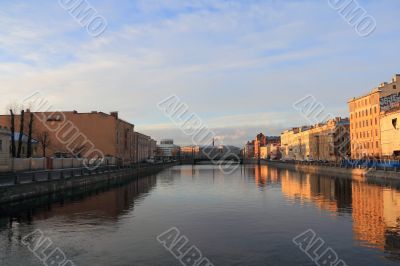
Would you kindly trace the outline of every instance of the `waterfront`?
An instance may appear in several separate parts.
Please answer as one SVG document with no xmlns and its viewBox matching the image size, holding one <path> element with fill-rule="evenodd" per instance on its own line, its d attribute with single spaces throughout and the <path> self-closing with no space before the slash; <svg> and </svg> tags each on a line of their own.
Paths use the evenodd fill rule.
<svg viewBox="0 0 400 266">
<path fill-rule="evenodd" d="M 349 265 L 397 265 L 400 261 L 400 191 L 396 182 L 385 186 L 362 181 L 305 174 L 264 166 L 242 166 L 229 175 L 224 175 L 217 166 L 203 165 L 199 166 L 178 166 L 165 170 L 157 175 L 141 178 L 117 187 L 105 187 L 89 192 L 61 197 L 42 197 L 23 205 L 25 209 L 15 206 L 1 205 L 0 224 L 0 265 L 41 265 L 41 262 L 17 239 L 37 229 L 41 230 L 77 265 L 181 265 L 178 261 L 156 241 L 156 237 L 171 227 L 177 227 L 214 265 L 316 265 L 292 243 L 292 238 L 311 228 Z"/>
</svg>

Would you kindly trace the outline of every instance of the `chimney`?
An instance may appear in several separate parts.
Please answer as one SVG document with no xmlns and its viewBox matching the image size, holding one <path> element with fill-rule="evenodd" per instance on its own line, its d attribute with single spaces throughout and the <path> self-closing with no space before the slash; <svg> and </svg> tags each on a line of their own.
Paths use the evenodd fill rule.
<svg viewBox="0 0 400 266">
<path fill-rule="evenodd" d="M 400 74 L 395 74 L 392 81 L 395 82 L 400 81 Z"/>
<path fill-rule="evenodd" d="M 117 119 L 118 119 L 118 111 L 112 111 L 114 112 L 110 112 L 110 115 Z"/>
</svg>

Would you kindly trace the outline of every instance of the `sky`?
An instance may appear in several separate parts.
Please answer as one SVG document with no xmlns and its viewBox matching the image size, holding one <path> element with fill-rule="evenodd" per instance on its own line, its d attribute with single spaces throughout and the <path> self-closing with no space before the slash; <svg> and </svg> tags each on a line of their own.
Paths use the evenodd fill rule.
<svg viewBox="0 0 400 266">
<path fill-rule="evenodd" d="M 95 37 L 62 5 L 72 0 L 38 0 L 32 1 L 0 0 L 0 112 L 5 113 L 10 105 L 20 102 L 32 93 L 39 92 L 58 110 L 97 111 L 118 111 L 121 118 L 134 124 L 136 130 L 149 135 L 156 139 L 173 138 L 177 144 L 191 144 L 191 135 L 186 135 L 156 105 L 173 94 L 189 107 L 187 111 L 201 118 L 203 124 L 215 133 L 221 143 L 239 146 L 260 132 L 269 135 L 278 135 L 287 128 L 308 124 L 308 120 L 294 108 L 293 104 L 309 94 L 324 106 L 324 112 L 344 117 L 348 116 L 347 102 L 350 98 L 364 94 L 384 81 L 390 81 L 393 75 L 400 72 L 400 31 L 398 19 L 400 0 L 358 0 L 357 4 L 376 20 L 376 30 L 364 38 L 329 4 L 329 0 L 230 0 L 84 0 L 106 21 L 107 26 L 101 35 Z"/>
</svg>

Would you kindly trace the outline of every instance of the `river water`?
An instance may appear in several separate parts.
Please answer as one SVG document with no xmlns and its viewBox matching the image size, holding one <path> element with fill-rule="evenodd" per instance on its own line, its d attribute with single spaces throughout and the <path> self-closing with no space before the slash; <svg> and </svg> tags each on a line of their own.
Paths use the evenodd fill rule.
<svg viewBox="0 0 400 266">
<path fill-rule="evenodd" d="M 0 266 L 11 265 L 44 265 L 35 252 L 31 252 L 24 237 L 33 232 L 41 232 L 43 239 L 51 240 L 52 245 L 42 253 L 48 256 L 56 247 L 63 251 L 66 258 L 76 265 L 183 265 L 156 238 L 172 227 L 188 239 L 187 244 L 182 246 L 182 253 L 194 244 L 213 265 L 315 265 L 316 258 L 329 248 L 347 265 L 400 265 L 400 184 L 394 182 L 381 183 L 306 174 L 264 166 L 240 166 L 231 173 L 224 173 L 218 166 L 204 165 L 199 166 L 177 166 L 163 171 L 156 175 L 133 180 L 115 187 L 93 187 L 37 199 L 17 204 L 0 206 Z M 292 239 L 304 232 L 311 232 L 324 243 L 319 250 L 317 245 L 307 252 L 303 252 Z M 314 250 L 316 255 L 309 256 Z"/>
</svg>

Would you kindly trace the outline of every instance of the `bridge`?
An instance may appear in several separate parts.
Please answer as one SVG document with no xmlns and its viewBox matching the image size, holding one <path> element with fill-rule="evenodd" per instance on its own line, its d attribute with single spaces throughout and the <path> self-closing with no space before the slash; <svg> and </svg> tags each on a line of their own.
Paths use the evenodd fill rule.
<svg viewBox="0 0 400 266">
<path fill-rule="evenodd" d="M 231 164 L 235 163 L 238 164 L 242 164 L 243 162 L 243 160 L 242 159 L 237 157 L 238 156 L 231 156 L 227 157 L 221 156 L 220 157 L 210 158 L 205 157 L 197 158 L 191 158 L 183 159 L 181 160 L 181 164 L 195 164 L 193 165 L 200 164 Z"/>
</svg>

